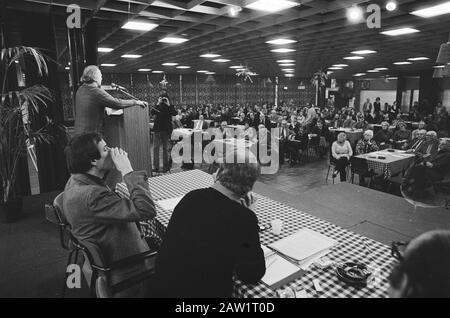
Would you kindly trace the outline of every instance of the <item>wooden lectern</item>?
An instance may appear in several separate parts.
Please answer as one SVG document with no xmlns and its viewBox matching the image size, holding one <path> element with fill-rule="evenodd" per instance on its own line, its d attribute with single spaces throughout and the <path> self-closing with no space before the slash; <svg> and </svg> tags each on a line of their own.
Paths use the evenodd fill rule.
<svg viewBox="0 0 450 318">
<path fill-rule="evenodd" d="M 123 149 L 127 152 L 134 171 L 143 170 L 147 171 L 147 175 L 151 177 L 152 171 L 150 152 L 149 112 L 147 108 L 137 107 L 131 107 L 123 110 L 123 115 L 119 112 L 110 114 L 105 116 L 104 125 L 104 139 L 110 147 L 119 147 Z M 115 190 L 115 183 L 121 182 L 121 178 L 120 173 L 115 173 L 108 177 L 106 182 L 111 189 Z"/>
</svg>

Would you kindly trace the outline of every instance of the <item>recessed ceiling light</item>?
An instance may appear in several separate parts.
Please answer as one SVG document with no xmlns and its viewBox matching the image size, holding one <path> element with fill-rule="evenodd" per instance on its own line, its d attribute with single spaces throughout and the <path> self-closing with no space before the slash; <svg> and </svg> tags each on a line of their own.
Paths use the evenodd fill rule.
<svg viewBox="0 0 450 318">
<path fill-rule="evenodd" d="M 432 67 L 438 69 L 441 68 L 445 68 L 445 65 L 436 65 L 438 66 L 434 66 Z"/>
<path fill-rule="evenodd" d="M 208 72 L 204 74 L 210 75 L 214 75 L 217 73 L 213 72 Z"/>
<path fill-rule="evenodd" d="M 381 32 L 381 34 L 387 35 L 390 36 L 396 36 L 410 34 L 420 32 L 419 30 L 412 28 L 406 27 L 408 28 L 402 28 L 386 31 Z"/>
<path fill-rule="evenodd" d="M 209 71 L 205 70 L 201 70 L 197 71 L 197 73 L 209 73 Z"/>
<path fill-rule="evenodd" d="M 280 49 L 275 49 L 271 50 L 271 52 L 280 53 L 287 53 L 296 51 L 294 49 L 284 48 L 278 48 Z"/>
<path fill-rule="evenodd" d="M 112 51 L 114 50 L 112 48 L 98 47 L 98 52 L 107 53 L 111 52 Z"/>
<path fill-rule="evenodd" d="M 389 1 L 386 5 L 386 10 L 391 11 L 392 11 L 396 10 L 397 6 L 396 2 L 394 1 Z"/>
<path fill-rule="evenodd" d="M 152 71 L 152 73 L 157 73 L 157 74 L 161 73 L 165 73 L 163 71 L 155 70 L 156 71 Z"/>
<path fill-rule="evenodd" d="M 380 71 L 375 69 L 373 70 L 369 70 L 366 72 L 371 73 L 376 73 Z"/>
<path fill-rule="evenodd" d="M 366 73 L 356 73 L 358 74 L 354 74 L 353 76 L 358 77 L 366 75 Z"/>
<path fill-rule="evenodd" d="M 144 31 L 149 31 L 157 27 L 158 26 L 157 24 L 145 22 L 129 21 L 122 26 L 122 29 L 126 29 Z"/>
<path fill-rule="evenodd" d="M 408 58 L 409 61 L 418 61 L 429 60 L 429 58 L 427 57 L 416 57 L 414 58 Z"/>
<path fill-rule="evenodd" d="M 145 68 L 142 68 L 140 69 L 137 70 L 143 72 L 147 72 L 151 71 L 151 69 Z"/>
<path fill-rule="evenodd" d="M 393 80 L 398 79 L 398 77 L 387 77 L 388 79 Z"/>
<path fill-rule="evenodd" d="M 244 67 L 242 66 L 231 66 L 228 68 L 233 69 L 241 69 Z"/>
<path fill-rule="evenodd" d="M 105 63 L 101 64 L 101 66 L 108 67 L 113 67 L 117 65 L 115 64 L 108 63 Z"/>
<path fill-rule="evenodd" d="M 164 38 L 159 40 L 158 42 L 174 44 L 178 44 L 183 43 L 188 41 L 188 39 L 176 37 L 174 37 L 168 36 Z"/>
<path fill-rule="evenodd" d="M 344 68 L 340 67 L 330 67 L 327 69 L 332 70 L 341 70 Z"/>
<path fill-rule="evenodd" d="M 134 54 L 125 54 L 120 57 L 125 58 L 129 58 L 134 59 L 142 57 L 142 55 Z"/>
<path fill-rule="evenodd" d="M 207 53 L 207 54 L 200 55 L 200 57 L 209 58 L 214 58 L 219 57 L 222 55 L 216 54 Z"/>
<path fill-rule="evenodd" d="M 276 45 L 283 45 L 297 42 L 298 41 L 283 38 L 279 38 L 274 40 L 266 41 L 266 43 Z"/>
<path fill-rule="evenodd" d="M 275 12 L 287 9 L 299 5 L 298 3 L 286 0 L 258 0 L 246 6 L 246 8 L 263 11 L 270 12 Z"/>
<path fill-rule="evenodd" d="M 236 69 L 236 71 L 244 71 L 247 69 L 243 68 L 238 68 L 240 69 Z"/>
<path fill-rule="evenodd" d="M 422 9 L 411 12 L 411 14 L 425 18 L 428 18 L 437 16 L 450 13 L 450 1 L 448 1 L 441 4 Z"/>
<path fill-rule="evenodd" d="M 347 9 L 347 17 L 350 22 L 355 23 L 356 23 L 362 20 L 363 16 L 363 11 L 361 8 L 361 7 L 355 5 Z"/>
<path fill-rule="evenodd" d="M 179 63 L 168 62 L 166 63 L 161 64 L 164 66 L 177 66 L 178 64 Z"/>
<path fill-rule="evenodd" d="M 285 60 L 279 60 L 276 62 L 281 63 L 295 63 L 295 60 L 287 59 L 283 59 Z"/>
<path fill-rule="evenodd" d="M 285 69 L 282 69 L 282 71 L 289 72 L 295 71 L 295 69 L 289 68 Z"/>
<path fill-rule="evenodd" d="M 381 67 L 383 68 L 374 68 L 374 70 L 383 71 L 385 71 L 389 69 L 387 68 Z"/>
<path fill-rule="evenodd" d="M 293 63 L 281 63 L 283 64 L 279 64 L 279 66 L 284 67 L 295 66 L 295 64 Z"/>
<path fill-rule="evenodd" d="M 180 69 L 189 69 L 192 67 L 188 66 L 178 66 L 175 68 Z"/>
<path fill-rule="evenodd" d="M 65 67 L 65 70 L 70 70 L 70 67 Z"/>
<path fill-rule="evenodd" d="M 212 61 L 214 62 L 223 63 L 230 62 L 230 60 L 228 59 L 216 59 Z"/>
<path fill-rule="evenodd" d="M 331 66 L 335 67 L 347 67 L 350 65 L 344 64 L 336 64 Z"/>
<path fill-rule="evenodd" d="M 344 57 L 345 60 L 359 60 L 364 59 L 364 57 L 358 56 L 350 56 L 348 57 Z"/>
<path fill-rule="evenodd" d="M 411 62 L 403 61 L 399 62 L 395 62 L 392 64 L 399 65 L 406 65 L 413 64 Z"/>
<path fill-rule="evenodd" d="M 350 52 L 353 54 L 362 55 L 368 54 L 372 54 L 377 53 L 377 51 L 371 50 L 359 50 L 357 51 Z"/>
<path fill-rule="evenodd" d="M 293 77 L 296 75 L 292 74 L 285 74 L 285 77 Z"/>
</svg>

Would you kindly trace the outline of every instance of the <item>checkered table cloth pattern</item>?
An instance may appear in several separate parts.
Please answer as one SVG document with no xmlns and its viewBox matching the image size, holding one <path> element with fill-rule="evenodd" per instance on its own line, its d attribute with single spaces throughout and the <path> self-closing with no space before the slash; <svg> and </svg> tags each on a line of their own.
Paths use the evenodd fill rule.
<svg viewBox="0 0 450 318">
<path fill-rule="evenodd" d="M 358 261 L 369 265 L 376 273 L 374 282 L 366 287 L 359 288 L 348 285 L 338 279 L 333 268 L 323 269 L 311 266 L 305 275 L 287 284 L 281 288 L 290 287 L 296 289 L 303 289 L 312 297 L 317 298 L 372 297 L 387 297 L 388 282 L 387 277 L 394 263 L 389 247 L 373 240 L 364 237 L 302 212 L 258 194 L 254 194 L 257 199 L 255 210 L 261 225 L 268 225 L 272 219 L 279 219 L 283 221 L 283 230 L 281 235 L 277 236 L 268 231 L 260 233 L 261 243 L 267 245 L 294 233 L 304 227 L 308 228 L 326 235 L 338 241 L 338 245 L 332 248 L 327 257 L 333 261 L 338 262 Z M 181 196 L 195 189 L 210 187 L 213 182 L 212 176 L 199 170 L 195 170 L 148 179 L 154 200 L 158 200 Z M 269 298 L 276 297 L 276 292 L 261 282 L 255 285 L 246 285 L 235 278 L 234 297 Z M 158 207 L 158 218 L 164 225 L 168 224 L 171 213 Z M 125 184 L 118 184 L 116 191 L 123 196 L 129 196 Z M 316 292 L 312 284 L 313 279 L 319 279 L 324 291 Z M 370 252 L 366 249 L 365 244 L 369 247 Z"/>
<path fill-rule="evenodd" d="M 366 154 L 358 156 L 367 160 L 368 168 L 377 174 L 383 174 L 386 179 L 388 179 L 393 175 L 395 175 L 404 171 L 409 167 L 414 160 L 414 156 L 406 157 L 400 158 L 402 157 L 395 157 L 387 152 L 383 152 L 379 154 L 376 151 L 375 156 L 382 155 L 386 157 L 383 163 L 382 160 L 369 158 L 373 153 Z"/>
</svg>

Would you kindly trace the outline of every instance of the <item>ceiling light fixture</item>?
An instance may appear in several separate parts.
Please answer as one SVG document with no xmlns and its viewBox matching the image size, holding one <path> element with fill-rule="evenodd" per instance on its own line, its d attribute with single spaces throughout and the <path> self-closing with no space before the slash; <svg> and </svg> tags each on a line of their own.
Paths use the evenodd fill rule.
<svg viewBox="0 0 450 318">
<path fill-rule="evenodd" d="M 143 72 L 147 72 L 151 71 L 151 69 L 145 68 L 142 68 L 140 69 L 137 70 Z"/>
<path fill-rule="evenodd" d="M 222 63 L 230 62 L 230 60 L 228 59 L 216 59 L 214 60 L 213 61 L 213 62 Z"/>
<path fill-rule="evenodd" d="M 149 31 L 157 27 L 158 26 L 157 24 L 145 22 L 129 21 L 122 26 L 122 29 L 126 29 L 144 31 Z"/>
<path fill-rule="evenodd" d="M 108 53 L 110 52 L 114 50 L 112 48 L 98 47 L 97 51 L 103 53 Z"/>
<path fill-rule="evenodd" d="M 152 71 L 152 73 L 160 74 L 161 73 L 165 73 L 163 71 L 155 70 L 156 71 Z"/>
<path fill-rule="evenodd" d="M 142 57 L 142 55 L 134 54 L 125 54 L 120 57 L 125 58 L 129 58 L 134 59 Z"/>
<path fill-rule="evenodd" d="M 348 20 L 352 23 L 356 23 L 360 22 L 363 18 L 363 11 L 360 6 L 355 5 L 350 8 L 347 9 L 347 16 Z"/>
<path fill-rule="evenodd" d="M 379 70 L 373 69 L 374 70 L 369 70 L 366 72 L 371 73 L 375 73 L 379 72 Z"/>
<path fill-rule="evenodd" d="M 197 71 L 197 73 L 209 73 L 209 71 L 205 70 L 201 70 Z"/>
<path fill-rule="evenodd" d="M 240 69 L 244 67 L 242 66 L 231 66 L 228 68 L 233 69 Z"/>
<path fill-rule="evenodd" d="M 200 57 L 209 58 L 214 58 L 222 56 L 218 54 L 207 53 L 207 54 L 200 55 Z"/>
<path fill-rule="evenodd" d="M 405 27 L 407 28 L 402 28 L 385 31 L 384 31 L 380 33 L 386 35 L 391 36 L 396 36 L 410 34 L 416 33 L 421 31 L 418 30 L 413 28 Z"/>
<path fill-rule="evenodd" d="M 434 66 L 432 67 L 436 69 L 445 68 L 445 65 L 435 65 L 437 66 Z"/>
<path fill-rule="evenodd" d="M 168 62 L 166 63 L 161 64 L 164 66 L 177 66 L 178 64 L 179 63 Z"/>
<path fill-rule="evenodd" d="M 180 69 L 189 69 L 192 67 L 188 66 L 178 66 L 175 68 Z"/>
<path fill-rule="evenodd" d="M 295 60 L 285 59 L 283 60 L 279 60 L 276 62 L 281 63 L 295 63 Z"/>
<path fill-rule="evenodd" d="M 213 72 L 208 72 L 204 74 L 210 75 L 214 75 L 217 73 Z"/>
<path fill-rule="evenodd" d="M 427 57 L 416 57 L 414 58 L 408 58 L 409 61 L 418 61 L 429 60 L 429 58 Z"/>
<path fill-rule="evenodd" d="M 366 75 L 366 73 L 356 73 L 358 74 L 354 74 L 353 76 L 358 77 Z"/>
<path fill-rule="evenodd" d="M 278 48 L 280 49 L 275 49 L 271 50 L 271 52 L 280 53 L 288 53 L 296 51 L 294 50 L 296 49 L 282 48 Z"/>
<path fill-rule="evenodd" d="M 332 67 L 347 67 L 350 65 L 344 64 L 334 64 L 336 65 L 332 65 Z"/>
<path fill-rule="evenodd" d="M 283 63 L 278 65 L 281 67 L 286 67 L 295 66 L 295 64 L 293 63 Z"/>
<path fill-rule="evenodd" d="M 421 16 L 419 17 L 428 18 L 433 17 L 450 13 L 450 1 L 448 1 L 441 4 L 422 9 L 411 12 L 412 15 Z"/>
<path fill-rule="evenodd" d="M 285 77 L 293 77 L 296 75 L 292 74 L 285 74 Z"/>
<path fill-rule="evenodd" d="M 279 38 L 274 40 L 266 41 L 266 43 L 276 45 L 284 45 L 294 43 L 298 42 L 297 41 L 283 38 Z"/>
<path fill-rule="evenodd" d="M 344 68 L 340 67 L 330 67 L 327 69 L 332 70 L 341 70 Z"/>
<path fill-rule="evenodd" d="M 174 44 L 178 44 L 183 43 L 188 41 L 188 39 L 176 37 L 174 37 L 168 36 L 164 38 L 159 40 L 158 42 Z"/>
<path fill-rule="evenodd" d="M 399 62 L 395 62 L 392 64 L 399 65 L 406 65 L 413 64 L 411 62 L 403 61 Z"/>
<path fill-rule="evenodd" d="M 246 4 L 246 8 L 262 11 L 269 12 L 276 12 L 297 6 L 299 5 L 298 3 L 286 0 L 259 0 L 247 5 Z"/>
<path fill-rule="evenodd" d="M 345 60 L 360 60 L 364 59 L 364 57 L 358 56 L 351 56 L 349 57 L 344 57 Z"/>
<path fill-rule="evenodd" d="M 371 50 L 359 50 L 357 51 L 350 52 L 353 54 L 362 55 L 368 54 L 372 54 L 377 53 L 377 51 Z"/>
<path fill-rule="evenodd" d="M 381 68 L 374 68 L 374 70 L 383 71 L 385 71 L 389 69 L 387 68 L 383 68 L 385 67 Z"/>
<path fill-rule="evenodd" d="M 108 63 L 105 63 L 101 64 L 101 66 L 108 67 L 113 67 L 117 65 L 115 64 Z"/>
</svg>

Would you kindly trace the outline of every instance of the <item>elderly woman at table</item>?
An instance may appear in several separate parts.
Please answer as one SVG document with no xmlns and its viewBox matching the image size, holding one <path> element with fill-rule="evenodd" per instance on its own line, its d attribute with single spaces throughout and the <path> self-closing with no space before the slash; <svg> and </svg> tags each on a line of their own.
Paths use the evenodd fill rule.
<svg viewBox="0 0 450 318">
<path fill-rule="evenodd" d="M 332 145 L 331 152 L 332 156 L 332 160 L 336 167 L 333 177 L 337 177 L 337 173 L 340 173 L 340 178 L 341 182 L 346 181 L 346 167 L 349 163 L 349 161 L 353 154 L 352 148 L 350 144 L 346 139 L 346 134 L 342 132 L 338 134 L 337 139 Z"/>
<path fill-rule="evenodd" d="M 251 191 L 259 175 L 259 167 L 255 157 L 250 153 L 245 154 L 237 151 L 228 154 L 224 164 L 216 172 L 214 185 L 210 188 L 195 190 L 185 195 L 173 211 L 156 263 L 156 297 L 168 297 L 185 298 L 189 297 L 228 298 L 232 296 L 234 276 L 245 284 L 255 284 L 265 275 L 265 260 L 259 237 L 258 219 L 252 210 L 254 201 Z M 243 163 L 227 163 L 229 162 L 245 162 Z"/>
<path fill-rule="evenodd" d="M 391 273 L 389 279 L 390 284 L 389 295 L 392 298 L 450 298 L 450 231 L 446 230 L 435 230 L 423 234 L 408 243 L 394 242 L 392 245 L 392 254 L 398 261 Z"/>
<path fill-rule="evenodd" d="M 358 141 L 356 145 L 356 155 L 360 155 L 380 150 L 376 142 L 372 139 L 373 137 L 373 131 L 371 130 L 366 130 L 364 133 L 363 138 Z"/>
<path fill-rule="evenodd" d="M 362 113 L 358 113 L 357 117 L 357 121 L 356 122 L 352 128 L 357 129 L 367 130 L 368 126 L 367 120 L 366 122 L 364 116 Z"/>
</svg>

